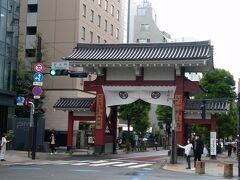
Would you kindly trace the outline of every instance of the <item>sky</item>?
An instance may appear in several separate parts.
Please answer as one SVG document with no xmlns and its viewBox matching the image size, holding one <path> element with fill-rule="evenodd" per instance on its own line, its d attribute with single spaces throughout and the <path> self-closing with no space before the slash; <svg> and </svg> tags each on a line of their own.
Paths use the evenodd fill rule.
<svg viewBox="0 0 240 180">
<path fill-rule="evenodd" d="M 210 40 L 212 45 L 214 46 L 214 67 L 224 69 L 230 72 L 234 77 L 236 84 L 237 89 L 238 78 L 240 78 L 240 6 L 240 0 L 149 0 L 152 4 L 156 14 L 157 14 L 157 24 L 161 31 L 164 31 L 170 34 L 172 38 L 183 38 L 190 39 L 198 41 Z M 142 2 L 142 0 L 135 0 L 138 2 Z"/>
</svg>

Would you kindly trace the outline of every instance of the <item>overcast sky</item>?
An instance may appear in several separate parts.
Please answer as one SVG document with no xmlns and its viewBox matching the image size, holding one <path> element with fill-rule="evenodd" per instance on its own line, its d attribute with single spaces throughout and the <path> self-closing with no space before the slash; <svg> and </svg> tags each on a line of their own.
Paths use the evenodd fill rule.
<svg viewBox="0 0 240 180">
<path fill-rule="evenodd" d="M 224 69 L 228 71 L 233 75 L 236 82 L 236 88 L 237 86 L 238 78 L 240 78 L 240 8 L 240 0 L 150 0 L 157 15 L 157 22 L 160 30 L 165 31 L 170 34 L 174 38 L 179 38 L 184 37 L 201 41 L 204 40 L 211 40 L 211 43 L 214 47 L 214 67 Z M 138 2 L 142 2 L 142 0 L 137 0 Z"/>
</svg>

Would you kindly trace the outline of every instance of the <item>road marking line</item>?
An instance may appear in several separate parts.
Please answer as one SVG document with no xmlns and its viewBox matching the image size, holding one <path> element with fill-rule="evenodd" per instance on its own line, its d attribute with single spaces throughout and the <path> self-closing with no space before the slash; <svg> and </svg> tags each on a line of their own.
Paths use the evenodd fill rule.
<svg viewBox="0 0 240 180">
<path fill-rule="evenodd" d="M 140 165 L 130 166 L 127 168 L 138 168 L 154 165 L 152 164 L 138 164 Z"/>
<path fill-rule="evenodd" d="M 118 167 L 122 167 L 126 166 L 135 165 L 139 163 L 122 163 L 124 164 L 120 164 L 112 165 Z"/>
<path fill-rule="evenodd" d="M 94 164 L 88 165 L 91 166 L 95 166 L 93 167 L 100 166 L 104 166 L 116 164 L 123 163 L 121 162 L 108 162 L 106 163 Z"/>
<path fill-rule="evenodd" d="M 85 162 L 87 163 L 83 162 L 81 163 L 74 163 L 70 165 L 76 166 L 85 165 L 90 163 Z"/>
</svg>

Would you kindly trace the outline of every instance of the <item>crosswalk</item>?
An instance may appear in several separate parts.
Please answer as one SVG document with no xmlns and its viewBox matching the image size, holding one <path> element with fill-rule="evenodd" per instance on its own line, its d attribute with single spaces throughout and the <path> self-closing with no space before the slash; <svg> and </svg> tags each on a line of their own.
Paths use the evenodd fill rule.
<svg viewBox="0 0 240 180">
<path fill-rule="evenodd" d="M 109 166 L 113 167 L 134 169 L 135 168 L 143 168 L 150 167 L 154 164 L 153 163 L 141 162 L 134 162 L 124 161 L 113 159 L 109 159 L 107 160 L 95 160 L 97 161 L 91 160 L 83 160 L 79 161 L 75 160 L 58 160 L 52 161 L 48 160 L 44 160 L 33 162 L 24 162 L 18 163 L 4 164 L 6 165 L 17 166 L 21 165 L 21 166 L 40 165 L 40 166 L 43 165 L 71 165 L 76 167 L 77 166 L 83 166 L 98 167 Z"/>
</svg>

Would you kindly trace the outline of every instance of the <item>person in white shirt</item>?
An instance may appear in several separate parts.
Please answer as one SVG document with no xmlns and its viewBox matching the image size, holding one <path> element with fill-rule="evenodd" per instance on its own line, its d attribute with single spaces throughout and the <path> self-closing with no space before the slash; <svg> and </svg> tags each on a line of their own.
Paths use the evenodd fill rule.
<svg viewBox="0 0 240 180">
<path fill-rule="evenodd" d="M 0 143 L 1 147 L 0 160 L 3 161 L 5 161 L 6 147 L 7 142 L 8 142 L 6 138 L 6 134 L 4 134 L 1 139 L 1 145 Z"/>
<path fill-rule="evenodd" d="M 193 146 L 190 141 L 191 140 L 187 140 L 187 144 L 188 145 L 184 146 L 178 144 L 178 148 L 179 147 L 185 150 L 184 152 L 185 154 L 188 167 L 185 169 L 191 169 L 191 164 L 190 160 L 191 154 L 190 154 L 193 147 Z"/>
</svg>

